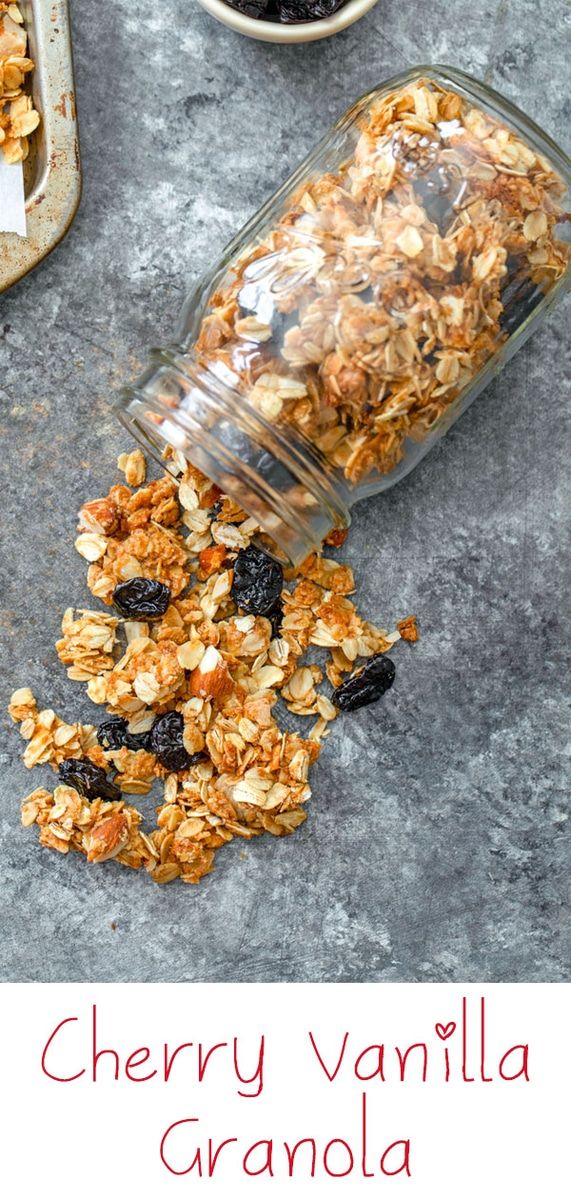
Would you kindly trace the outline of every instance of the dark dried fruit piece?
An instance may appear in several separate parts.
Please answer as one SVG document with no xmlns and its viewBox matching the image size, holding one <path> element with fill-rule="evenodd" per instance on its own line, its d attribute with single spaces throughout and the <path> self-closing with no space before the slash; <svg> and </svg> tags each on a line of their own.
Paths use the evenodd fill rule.
<svg viewBox="0 0 571 1200">
<path fill-rule="evenodd" d="M 516 260 L 508 258 L 507 265 L 507 272 L 502 283 L 500 298 L 504 308 L 499 320 L 502 331 L 509 335 L 527 319 L 544 296 L 544 292 L 529 276 L 528 270 L 518 265 Z"/>
<path fill-rule="evenodd" d="M 174 711 L 163 714 L 155 722 L 150 733 L 149 745 L 151 752 L 155 754 L 159 762 L 170 771 L 176 772 L 184 770 L 189 764 L 190 758 L 183 744 L 184 721 L 181 713 Z"/>
<path fill-rule="evenodd" d="M 277 0 L 277 5 L 280 21 L 284 23 L 303 23 L 331 16 L 335 12 L 341 7 L 345 0 Z"/>
<path fill-rule="evenodd" d="M 62 783 L 73 788 L 89 800 L 101 799 L 107 801 L 120 801 L 121 793 L 118 787 L 109 781 L 104 770 L 88 760 L 82 760 L 70 758 L 61 762 L 59 766 L 59 777 Z"/>
<path fill-rule="evenodd" d="M 333 693 L 331 698 L 333 703 L 344 711 L 352 711 L 376 701 L 391 687 L 395 677 L 395 667 L 393 661 L 383 654 L 377 654 L 370 659 L 362 670 L 344 681 Z"/>
<path fill-rule="evenodd" d="M 125 747 L 132 750 L 148 749 L 149 733 L 133 734 L 129 732 L 127 719 L 117 716 L 112 716 L 100 724 L 97 730 L 98 741 L 104 750 L 117 750 Z"/>
<path fill-rule="evenodd" d="M 171 594 L 170 589 L 159 581 L 141 577 L 135 577 L 115 586 L 113 593 L 113 603 L 123 617 L 128 619 L 143 620 L 152 619 L 162 616 L 166 611 L 171 601 Z"/>
<path fill-rule="evenodd" d="M 254 18 L 264 18 L 270 0 L 225 0 L 233 8 L 245 15 Z"/>
<path fill-rule="evenodd" d="M 168 770 L 174 772 L 182 771 L 206 756 L 201 752 L 190 756 L 184 747 L 183 740 L 184 722 L 182 714 L 176 711 L 170 711 L 157 718 L 150 732 L 149 739 L 149 750 L 155 754 L 159 762 Z"/>
<path fill-rule="evenodd" d="M 281 626 L 284 616 L 284 610 L 281 598 L 279 598 L 276 602 L 272 609 L 265 614 L 268 620 L 270 620 L 272 628 L 272 637 L 280 637 Z"/>
<path fill-rule="evenodd" d="M 259 547 L 251 545 L 239 551 L 234 564 L 234 574 L 231 592 L 232 597 L 236 604 L 248 614 L 263 615 L 272 619 L 271 614 L 276 612 L 283 584 L 283 567 Z"/>
<path fill-rule="evenodd" d="M 100 745 L 106 750 L 116 750 L 125 746 L 125 739 L 127 735 L 127 720 L 116 715 L 101 723 L 97 730 L 97 738 Z"/>
</svg>

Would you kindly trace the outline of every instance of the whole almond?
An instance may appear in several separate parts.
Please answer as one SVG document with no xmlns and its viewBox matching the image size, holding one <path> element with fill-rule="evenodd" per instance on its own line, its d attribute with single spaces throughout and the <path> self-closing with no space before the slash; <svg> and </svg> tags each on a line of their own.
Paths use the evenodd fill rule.
<svg viewBox="0 0 571 1200">
<path fill-rule="evenodd" d="M 213 646 L 208 646 L 199 664 L 191 673 L 189 680 L 190 695 L 206 699 L 212 699 L 222 703 L 232 691 L 233 683 L 228 668 L 219 651 Z"/>
<path fill-rule="evenodd" d="M 78 516 L 79 520 L 78 531 L 109 535 L 117 529 L 119 514 L 116 506 L 109 498 L 105 497 L 88 502 L 80 510 Z"/>
<path fill-rule="evenodd" d="M 123 812 L 113 812 L 96 823 L 86 839 L 87 861 L 94 863 L 101 863 L 117 855 L 124 847 L 128 840 L 130 829 L 130 821 L 128 815 Z"/>
</svg>

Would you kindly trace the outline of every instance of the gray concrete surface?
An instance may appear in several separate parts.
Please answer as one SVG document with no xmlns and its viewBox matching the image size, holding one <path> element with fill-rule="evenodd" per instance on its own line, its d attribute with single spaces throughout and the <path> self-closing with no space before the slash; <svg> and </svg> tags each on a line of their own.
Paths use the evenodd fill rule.
<svg viewBox="0 0 571 1200">
<path fill-rule="evenodd" d="M 18 799 L 51 776 L 48 769 L 29 775 L 21 764 L 18 731 L 2 717 L 1 771 L 2 885 L 1 977 L 10 980 L 556 980 L 569 977 L 568 841 L 565 820 L 565 667 L 570 641 L 564 630 L 569 453 L 563 437 L 568 352 L 564 309 L 555 314 L 408 482 L 358 510 L 346 554 L 357 564 L 361 604 L 373 619 L 389 622 L 413 610 L 420 617 L 422 642 L 397 649 L 398 683 L 383 703 L 339 722 L 315 771 L 310 819 L 294 839 L 233 846 L 219 855 L 217 869 L 199 888 L 155 888 L 146 877 L 110 867 L 97 870 L 39 849 L 34 832 L 19 829 Z M 59 666 L 52 648 L 64 607 L 89 600 L 73 545 L 75 512 L 83 498 L 102 493 L 114 477 L 114 457 L 126 445 L 108 406 L 116 387 L 137 369 L 148 345 L 169 337 L 187 285 L 356 95 L 395 71 L 422 61 L 449 61 L 491 82 L 564 141 L 569 127 L 566 0 L 553 0 L 547 16 L 536 0 L 435 0 L 430 6 L 384 0 L 360 23 L 331 41 L 286 49 L 247 41 L 215 24 L 192 0 L 117 0 L 102 13 L 100 0 L 73 0 L 72 9 L 84 173 L 83 204 L 68 239 L 37 271 L 0 300 L 0 398 L 2 449 L 2 712 L 11 688 L 29 682 L 45 705 L 86 720 L 96 712 Z"/>
</svg>

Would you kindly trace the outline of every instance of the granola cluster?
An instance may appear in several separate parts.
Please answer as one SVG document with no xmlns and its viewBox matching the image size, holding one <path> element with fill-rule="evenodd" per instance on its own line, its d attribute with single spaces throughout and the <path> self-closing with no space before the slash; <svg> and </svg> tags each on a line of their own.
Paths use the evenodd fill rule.
<svg viewBox="0 0 571 1200">
<path fill-rule="evenodd" d="M 322 688 L 325 678 L 334 689 L 364 660 L 390 649 L 400 638 L 416 640 L 415 618 L 409 617 L 392 633 L 362 619 L 351 598 L 355 587 L 351 568 L 321 554 L 311 554 L 296 572 L 286 571 L 277 614 L 271 618 L 241 611 L 232 597 L 233 563 L 258 531 L 254 521 L 196 469 L 173 455 L 172 474 L 145 483 L 145 461 L 139 450 L 118 459 L 127 481 L 80 509 L 77 550 L 89 562 L 87 582 L 95 598 L 110 605 L 117 586 L 135 578 L 154 580 L 169 589 L 168 606 L 152 620 L 126 620 L 102 610 L 66 610 L 56 650 L 71 679 L 84 683 L 90 699 L 107 710 L 99 726 L 65 723 L 51 709 L 40 711 L 29 687 L 14 692 L 8 709 L 26 741 L 25 766 L 48 764 L 64 779 L 52 792 L 40 786 L 22 802 L 22 824 L 39 826 L 41 844 L 61 852 L 80 851 L 94 864 L 111 858 L 134 869 L 144 867 L 157 884 L 178 878 L 195 884 L 212 869 L 216 850 L 236 838 L 250 839 L 265 832 L 279 837 L 293 832 L 306 818 L 305 806 L 312 792 L 307 777 L 338 710 Z M 182 723 L 183 754 L 189 765 L 172 771 L 161 763 L 154 734 L 165 712 Z M 87 799 L 70 782 L 61 764 L 72 758 L 88 766 L 92 780 L 111 771 L 117 795 Z M 140 814 L 123 796 L 147 794 L 158 778 L 164 790 L 154 830 L 144 833 Z M 281 725 L 275 710 L 280 697 L 292 714 L 312 720 L 306 737 Z M 110 722 L 129 735 L 116 746 L 103 735 Z M 308 660 L 307 651 L 322 647 L 323 666 Z M 333 531 L 329 543 L 340 546 L 345 532 Z"/>
<path fill-rule="evenodd" d="M 23 26 L 23 18 L 17 4 L 0 2 L 0 148 L 7 162 L 14 163 L 24 160 L 29 152 L 28 136 L 39 126 L 40 115 L 34 108 L 32 99 L 24 90 L 26 76 L 34 69 L 34 63 L 27 55 L 27 36 Z"/>
<path fill-rule="evenodd" d="M 423 441 L 480 370 L 568 267 L 569 245 L 557 238 L 556 225 L 566 218 L 561 204 L 565 185 L 546 160 L 515 133 L 429 77 L 418 79 L 397 91 L 373 100 L 360 117 L 354 153 L 334 172 L 315 176 L 296 193 L 279 220 L 235 262 L 212 296 L 194 347 L 201 368 L 237 391 L 270 422 L 292 427 L 311 441 L 351 484 L 392 471 L 406 454 L 407 440 Z"/>
</svg>

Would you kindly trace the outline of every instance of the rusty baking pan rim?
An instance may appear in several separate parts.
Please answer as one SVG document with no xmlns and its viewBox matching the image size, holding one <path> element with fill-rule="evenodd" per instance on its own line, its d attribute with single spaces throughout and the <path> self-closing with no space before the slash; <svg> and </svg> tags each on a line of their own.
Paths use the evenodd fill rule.
<svg viewBox="0 0 571 1200">
<path fill-rule="evenodd" d="M 56 248 L 68 232 L 77 211 L 81 195 L 81 175 L 68 0 L 19 0 L 28 31 L 30 52 L 36 64 L 31 83 L 35 105 L 41 113 L 42 119 L 30 159 L 25 165 L 27 235 L 25 239 L 13 234 L 0 233 L 0 292 L 5 291 L 28 273 Z"/>
</svg>

